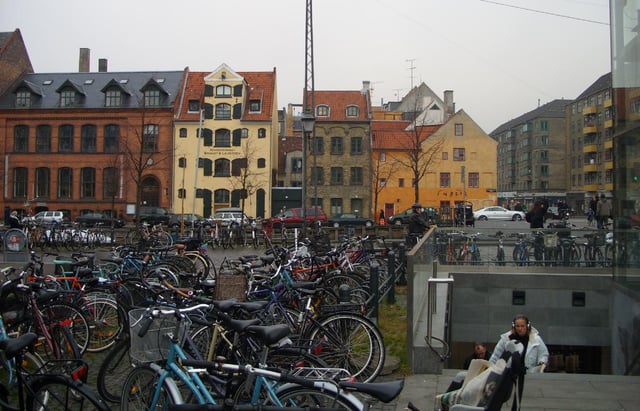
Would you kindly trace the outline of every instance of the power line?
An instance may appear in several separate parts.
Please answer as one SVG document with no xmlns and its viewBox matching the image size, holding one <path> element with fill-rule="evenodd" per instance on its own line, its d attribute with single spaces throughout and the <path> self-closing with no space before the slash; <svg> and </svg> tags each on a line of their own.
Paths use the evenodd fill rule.
<svg viewBox="0 0 640 411">
<path fill-rule="evenodd" d="M 546 11 L 533 9 L 514 5 L 502 3 L 496 1 L 488 0 L 480 0 L 480 1 L 494 4 L 502 6 L 514 8 L 532 12 L 537 13 L 549 15 L 581 21 L 597 24 L 606 25 L 608 26 L 610 24 L 608 22 L 604 22 L 572 16 L 555 13 Z"/>
</svg>

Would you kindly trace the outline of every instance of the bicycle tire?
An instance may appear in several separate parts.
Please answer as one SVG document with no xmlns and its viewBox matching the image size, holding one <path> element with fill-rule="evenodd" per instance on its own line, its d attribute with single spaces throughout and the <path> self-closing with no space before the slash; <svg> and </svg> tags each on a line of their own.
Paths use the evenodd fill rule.
<svg viewBox="0 0 640 411">
<path fill-rule="evenodd" d="M 121 400 L 123 385 L 133 367 L 130 360 L 129 353 L 130 342 L 128 336 L 114 344 L 104 359 L 99 369 L 96 382 L 96 387 L 100 395 L 107 401 L 118 404 Z"/>
<path fill-rule="evenodd" d="M 48 411 L 59 410 L 68 410 L 89 411 L 93 410 L 106 411 L 111 410 L 107 405 L 90 387 L 65 375 L 43 375 L 34 377 L 30 380 L 26 404 L 28 410 L 44 410 Z M 46 400 L 41 399 L 46 396 Z"/>
<path fill-rule="evenodd" d="M 496 258 L 498 267 L 499 266 L 504 266 L 505 264 L 505 254 L 504 249 L 500 248 L 498 250 Z"/>
<path fill-rule="evenodd" d="M 0 386 L 3 388 L 0 391 L 0 401 L 7 403 L 9 402 L 9 398 L 11 393 L 18 389 L 16 372 L 14 360 L 5 360 L 3 357 L 0 361 Z M 29 374 L 42 373 L 44 370 L 44 360 L 37 354 L 28 351 L 22 354 L 20 368 L 27 371 Z M 0 410 L 2 407 L 0 403 Z"/>
<path fill-rule="evenodd" d="M 90 333 L 89 344 L 87 348 L 87 352 L 101 352 L 112 346 L 123 330 L 123 325 L 122 318 L 117 303 L 114 298 L 105 297 L 104 294 L 94 293 L 88 293 L 86 303 L 90 328 Z"/>
<path fill-rule="evenodd" d="M 120 405 L 120 411 L 131 411 L 150 410 L 152 401 L 155 391 L 159 376 L 157 371 L 147 365 L 141 365 L 132 369 L 128 375 L 122 387 L 122 391 Z M 166 381 L 165 381 L 155 409 L 165 409 L 164 407 L 169 404 L 182 402 L 181 399 L 174 398 L 171 390 L 165 389 Z"/>
<path fill-rule="evenodd" d="M 349 411 L 361 411 L 363 408 L 363 404 L 350 394 L 334 393 L 324 390 L 307 388 L 295 385 L 288 385 L 277 391 L 278 398 L 285 407 L 307 407 L 311 409 L 319 407 L 344 408 Z"/>
<path fill-rule="evenodd" d="M 382 335 L 376 325 L 365 316 L 353 313 L 336 313 L 322 318 L 309 332 L 309 338 L 312 352 L 332 367 L 345 369 L 360 382 L 372 382 L 380 373 L 384 364 L 386 352 Z"/>
<path fill-rule="evenodd" d="M 48 304 L 40 307 L 44 319 L 46 324 L 71 320 L 69 328 L 81 354 L 87 351 L 91 337 L 91 329 L 86 315 L 81 308 L 72 305 L 55 302 L 57 303 Z"/>
</svg>

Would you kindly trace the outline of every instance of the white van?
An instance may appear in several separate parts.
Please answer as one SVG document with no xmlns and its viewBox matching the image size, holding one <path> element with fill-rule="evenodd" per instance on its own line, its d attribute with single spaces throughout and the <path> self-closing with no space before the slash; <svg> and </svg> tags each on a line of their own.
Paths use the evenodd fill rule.
<svg viewBox="0 0 640 411">
<path fill-rule="evenodd" d="M 62 211 L 42 211 L 37 213 L 34 217 L 35 222 L 39 224 L 45 223 L 51 223 L 55 222 L 60 223 L 64 220 L 64 215 Z"/>
</svg>

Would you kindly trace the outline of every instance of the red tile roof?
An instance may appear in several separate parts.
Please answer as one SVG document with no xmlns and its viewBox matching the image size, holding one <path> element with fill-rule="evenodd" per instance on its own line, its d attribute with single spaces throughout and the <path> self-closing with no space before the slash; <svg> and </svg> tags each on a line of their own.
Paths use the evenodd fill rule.
<svg viewBox="0 0 640 411">
<path fill-rule="evenodd" d="M 373 150 L 405 150 L 410 149 L 413 145 L 413 140 L 415 137 L 415 132 L 412 130 L 404 130 L 412 123 L 408 121 L 374 121 L 372 124 L 372 140 Z M 424 141 L 442 126 L 440 125 L 433 125 L 431 126 L 423 126 L 419 133 L 420 138 Z"/>
<path fill-rule="evenodd" d="M 316 116 L 316 121 L 367 121 L 369 118 L 369 108 L 368 95 L 364 94 L 360 91 L 321 91 L 315 90 L 313 97 L 314 103 L 317 108 L 320 104 L 329 106 L 329 117 L 320 117 Z M 346 108 L 351 105 L 355 105 L 359 107 L 358 116 L 352 117 L 347 117 L 346 112 Z M 309 104 L 311 105 L 310 91 L 307 91 Z"/>
</svg>

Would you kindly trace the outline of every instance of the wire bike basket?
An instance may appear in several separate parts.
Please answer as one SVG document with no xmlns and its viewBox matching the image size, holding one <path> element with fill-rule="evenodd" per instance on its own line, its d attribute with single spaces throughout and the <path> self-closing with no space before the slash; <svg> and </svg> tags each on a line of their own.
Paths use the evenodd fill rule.
<svg viewBox="0 0 640 411">
<path fill-rule="evenodd" d="M 167 358 L 172 341 L 177 329 L 178 335 L 178 342 L 183 343 L 191 324 L 191 320 L 186 316 L 179 318 L 175 315 L 162 315 L 153 318 L 152 323 L 144 336 L 140 337 L 138 333 L 144 323 L 143 318 L 147 312 L 147 308 L 131 309 L 128 314 L 130 327 L 130 350 L 129 354 L 131 359 L 134 363 L 141 364 L 159 361 Z"/>
</svg>

